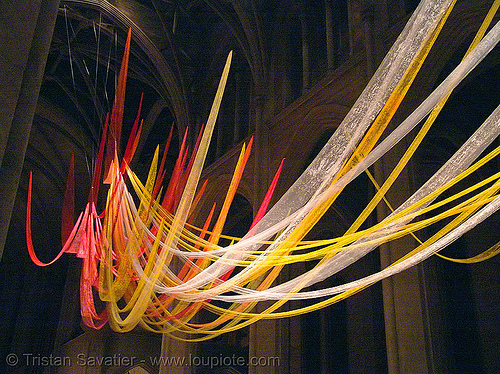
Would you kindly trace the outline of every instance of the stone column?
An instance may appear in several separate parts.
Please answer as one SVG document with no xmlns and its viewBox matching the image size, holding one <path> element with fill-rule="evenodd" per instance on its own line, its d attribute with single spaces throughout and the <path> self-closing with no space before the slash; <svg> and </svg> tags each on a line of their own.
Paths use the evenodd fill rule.
<svg viewBox="0 0 500 374">
<path fill-rule="evenodd" d="M 286 348 L 283 343 L 283 330 L 279 321 L 275 320 L 262 320 L 255 323 L 250 326 L 249 340 L 249 354 L 250 360 L 253 360 L 254 366 L 251 361 L 248 370 L 248 374 L 272 374 L 285 373 L 284 366 L 284 357 L 282 353 Z M 255 211 L 260 205 L 260 203 L 264 197 L 271 179 L 270 174 L 270 156 L 269 131 L 268 115 L 266 115 L 266 99 L 264 95 L 259 95 L 258 93 L 265 92 L 265 84 L 260 84 L 257 89 L 257 93 L 253 98 L 253 115 L 252 122 L 254 129 L 254 144 L 253 148 L 254 156 L 253 205 Z M 257 306 L 255 310 L 260 311 L 264 310 L 267 305 L 263 304 Z"/>
<path fill-rule="evenodd" d="M 251 325 L 250 330 L 249 365 L 248 374 L 279 374 L 288 372 L 286 369 L 289 363 L 285 361 L 289 359 L 285 354 L 287 350 L 287 346 L 284 342 L 282 334 L 284 333 L 281 328 L 282 321 L 274 319 L 263 319 Z M 261 311 L 265 309 L 265 305 L 258 305 L 257 309 Z"/>
<path fill-rule="evenodd" d="M 254 143 L 252 152 L 254 153 L 254 173 L 253 190 L 254 194 L 253 199 L 253 206 L 255 210 L 259 207 L 261 202 L 265 195 L 270 182 L 269 162 L 270 158 L 269 139 L 269 126 L 265 119 L 264 110 L 264 97 L 260 95 L 256 95 L 253 100 L 253 113 Z"/>
<path fill-rule="evenodd" d="M 374 39 L 374 10 L 373 5 L 369 4 L 365 4 L 361 15 L 363 28 L 365 53 L 367 66 L 366 70 L 370 77 L 374 74 L 375 70 Z"/>
<path fill-rule="evenodd" d="M 331 0 L 325 0 L 325 16 L 326 40 L 327 58 L 328 70 L 333 70 L 335 67 L 335 52 L 334 29 L 334 24 L 333 11 L 331 3 Z"/>
<path fill-rule="evenodd" d="M 309 44 L 308 37 L 308 25 L 306 16 L 302 8 L 300 11 L 299 20 L 300 18 L 302 37 L 301 36 L 302 44 L 302 77 L 303 79 L 302 84 L 302 88 L 303 92 L 309 88 L 311 83 L 310 72 Z"/>
<path fill-rule="evenodd" d="M 428 314 L 426 296 L 423 283 L 424 279 L 421 266 L 414 266 L 406 271 L 384 280 L 382 284 L 388 370 L 389 374 L 404 373 L 428 373 L 432 364 L 427 352 L 428 338 Z M 367 77 L 371 77 L 375 71 L 377 65 L 385 52 L 377 41 L 375 25 L 378 20 L 373 3 L 366 1 L 363 6 L 362 17 L 367 69 Z M 380 256 L 381 268 L 387 267 L 415 247 L 418 243 L 412 238 L 407 236 L 395 241 L 391 241 L 380 246 Z M 393 206 L 397 207 L 412 194 L 412 178 L 407 166 L 386 195 Z M 373 172 L 380 185 L 383 183 L 399 160 L 400 155 L 404 153 L 408 145 L 404 141 L 396 145 L 391 153 L 382 158 L 374 167 Z M 377 208 L 377 218 L 379 222 L 391 213 L 384 204 L 379 204 Z M 393 130 L 389 124 L 387 132 Z"/>
<path fill-rule="evenodd" d="M 241 74 L 238 72 L 236 72 L 234 82 L 234 110 L 233 135 L 233 139 L 232 146 L 236 145 L 239 141 L 241 137 L 240 129 L 241 115 L 240 117 L 241 103 Z"/>
<path fill-rule="evenodd" d="M 162 360 L 160 361 L 159 374 L 194 374 L 196 368 L 194 365 L 190 365 L 191 358 L 195 355 L 195 344 L 174 339 L 164 334 L 162 340 L 161 353 Z M 184 364 L 174 364 L 177 362 L 181 362 L 184 361 Z"/>
<path fill-rule="evenodd" d="M 0 111 L 0 247 L 0 259 L 3 252 L 23 165 L 24 159 L 45 67 L 59 5 L 60 0 L 17 0 L 0 2 L 0 31 L 2 38 L 0 45 Z"/>
<path fill-rule="evenodd" d="M 388 372 L 392 374 L 401 373 L 428 373 L 429 361 L 427 353 L 427 312 L 425 294 L 422 290 L 423 286 L 423 277 L 420 266 L 415 266 L 401 273 L 386 279 L 382 282 L 388 367 Z M 381 267 L 385 268 L 416 246 L 416 242 L 410 237 L 406 237 L 393 241 L 380 246 Z M 396 183 L 386 195 L 388 199 L 396 207 L 400 205 L 406 197 L 410 195 L 410 178 L 407 172 L 403 171 Z M 378 181 L 382 182 L 399 159 L 395 157 L 385 157 L 383 162 L 376 164 L 374 172 Z M 386 207 L 380 205 L 376 210 L 379 222 L 390 213 Z M 398 149 L 405 145 L 397 145 Z"/>
</svg>

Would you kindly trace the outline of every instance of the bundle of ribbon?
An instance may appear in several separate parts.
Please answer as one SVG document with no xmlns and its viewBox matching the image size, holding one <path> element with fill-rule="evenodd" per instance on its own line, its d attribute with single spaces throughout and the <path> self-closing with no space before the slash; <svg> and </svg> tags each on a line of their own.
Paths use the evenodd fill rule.
<svg viewBox="0 0 500 374">
<path fill-rule="evenodd" d="M 70 165 L 63 215 L 62 233 L 64 245 L 58 256 L 50 263 L 43 263 L 36 257 L 31 238 L 31 176 L 29 189 L 26 232 L 29 253 L 35 263 L 43 267 L 55 261 L 64 253 L 73 253 L 83 260 L 80 293 L 82 318 L 89 327 L 100 328 L 107 322 L 117 331 L 129 331 L 139 325 L 149 330 L 164 333 L 180 339 L 203 340 L 246 326 L 263 318 L 289 317 L 321 308 L 346 298 L 380 280 L 409 268 L 433 255 L 484 220 L 499 208 L 500 172 L 444 199 L 438 197 L 498 155 L 500 147 L 483 156 L 484 151 L 500 133 L 500 107 L 496 109 L 451 158 L 419 189 L 382 221 L 366 229 L 360 228 L 379 203 L 414 153 L 455 87 L 487 55 L 500 39 L 500 24 L 495 25 L 485 34 L 500 3 L 496 0 L 462 62 L 411 115 L 381 141 L 382 135 L 416 76 L 454 5 L 452 0 L 423 0 L 356 103 L 314 161 L 272 208 L 268 209 L 281 169 L 280 165 L 248 233 L 242 239 L 222 235 L 224 225 L 252 146 L 252 141 L 243 146 L 220 212 L 213 225 L 214 206 L 201 228 L 193 226 L 190 220 L 206 185 L 199 182 L 230 68 L 231 53 L 227 59 L 209 117 L 189 158 L 185 134 L 178 158 L 167 187 L 163 190 L 166 149 L 160 162 L 157 148 L 144 184 L 129 167 L 141 133 L 140 107 L 122 158 L 118 145 L 121 136 L 129 50 L 131 36 L 129 31 L 113 108 L 104 126 L 89 198 L 84 212 L 73 223 L 73 160 Z M 305 241 L 304 237 L 318 221 L 353 179 L 364 172 L 424 119 L 427 118 L 398 164 L 382 185 L 376 184 L 377 193 L 343 236 L 326 240 Z M 447 222 L 437 233 L 417 246 L 401 259 L 379 272 L 339 286 L 311 291 L 306 289 L 339 272 L 385 242 L 407 235 L 417 236 L 417 231 L 447 218 Z M 278 277 L 285 266 L 304 261 L 316 261 L 312 269 L 285 281 Z M 306 307 L 282 311 L 281 307 L 290 300 L 323 298 Z M 96 207 L 99 188 L 102 183 L 109 184 L 104 211 L 98 214 Z M 468 263 L 485 260 L 497 254 L 500 246 L 496 245 L 472 259 L 451 260 Z M 214 316 L 209 322 L 193 319 L 202 309 Z M 94 298 L 97 293 L 107 306 L 98 312 Z M 271 301 L 266 309 L 257 313 L 254 308 L 260 301 Z M 223 246 L 219 244 L 223 237 L 232 244 Z M 166 147 L 171 143 L 171 131 Z"/>
</svg>

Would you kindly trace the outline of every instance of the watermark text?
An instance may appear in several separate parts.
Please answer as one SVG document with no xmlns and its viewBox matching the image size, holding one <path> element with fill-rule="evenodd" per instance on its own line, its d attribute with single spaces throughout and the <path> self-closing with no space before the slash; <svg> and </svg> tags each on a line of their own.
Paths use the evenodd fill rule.
<svg viewBox="0 0 500 374">
<path fill-rule="evenodd" d="M 203 367 L 211 369 L 219 367 L 233 367 L 256 366 L 260 367 L 271 366 L 280 366 L 281 362 L 281 357 L 263 356 L 243 357 L 235 354 L 231 355 L 197 356 L 199 355 L 178 356 L 140 357 L 117 354 L 106 356 L 88 355 L 81 352 L 75 356 L 44 355 L 28 353 L 20 354 L 10 353 L 5 357 L 5 362 L 8 366 L 15 367 L 72 367 L 76 366 L 85 367 L 131 367 L 143 364 L 147 364 L 154 367 L 162 366 L 165 367 Z"/>
</svg>

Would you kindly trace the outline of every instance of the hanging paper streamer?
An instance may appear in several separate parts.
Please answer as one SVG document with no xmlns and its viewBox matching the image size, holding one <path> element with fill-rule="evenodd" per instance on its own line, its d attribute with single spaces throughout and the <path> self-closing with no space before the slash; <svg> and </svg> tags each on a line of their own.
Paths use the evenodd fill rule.
<svg viewBox="0 0 500 374">
<path fill-rule="evenodd" d="M 416 150 L 452 91 L 500 40 L 500 23 L 485 34 L 500 3 L 496 0 L 462 62 L 411 115 L 381 141 L 382 136 L 432 47 L 454 5 L 453 0 L 423 0 L 357 101 L 314 161 L 272 208 L 268 208 L 281 171 L 280 165 L 248 233 L 242 238 L 227 237 L 221 233 L 252 148 L 252 140 L 242 147 L 230 185 L 217 216 L 213 207 L 201 228 L 191 225 L 190 218 L 206 186 L 199 183 L 229 72 L 232 55 L 228 56 L 211 111 L 191 153 L 186 146 L 186 132 L 177 161 L 167 186 L 162 188 L 165 179 L 165 158 L 172 136 L 171 131 L 161 161 L 157 148 L 145 183 L 141 182 L 130 167 L 141 133 L 140 107 L 122 158 L 119 150 L 131 35 L 129 31 L 112 112 L 105 122 L 86 208 L 73 225 L 73 166 L 70 167 L 63 216 L 63 248 L 53 261 L 44 264 L 36 256 L 31 237 L 31 210 L 32 176 L 29 185 L 26 230 L 29 255 L 37 265 L 44 266 L 54 263 L 64 252 L 73 253 L 83 261 L 80 288 L 82 318 L 88 326 L 99 328 L 108 322 L 115 331 L 127 332 L 139 325 L 148 330 L 167 334 L 175 338 L 196 341 L 208 339 L 249 325 L 261 319 L 289 317 L 319 309 L 346 298 L 376 282 L 405 270 L 433 255 L 484 220 L 500 207 L 500 172 L 442 200 L 436 199 L 498 155 L 500 147 L 481 157 L 484 151 L 500 134 L 500 107 L 496 109 L 451 158 L 418 190 L 381 222 L 364 229 L 360 227 L 381 200 Z M 369 168 L 423 120 L 427 115 L 427 120 L 387 180 L 380 186 L 372 200 L 342 237 L 307 242 L 304 238 L 352 180 Z M 346 268 L 382 244 L 406 235 L 418 236 L 418 231 L 447 219 L 437 233 L 417 246 L 401 259 L 379 272 L 339 286 L 311 291 L 310 287 Z M 305 261 L 315 261 L 315 267 L 284 281 L 278 276 L 286 266 Z M 491 258 L 499 252 L 499 244 L 470 259 L 453 261 L 471 263 Z M 308 307 L 280 309 L 288 300 L 318 299 Z M 109 184 L 104 211 L 97 212 L 100 183 Z M 263 311 L 256 312 L 255 307 L 261 301 L 271 301 Z M 107 306 L 102 310 L 96 310 L 96 294 Z M 211 320 L 196 318 L 202 310 L 210 312 Z M 222 247 L 221 239 L 232 244 Z"/>
</svg>

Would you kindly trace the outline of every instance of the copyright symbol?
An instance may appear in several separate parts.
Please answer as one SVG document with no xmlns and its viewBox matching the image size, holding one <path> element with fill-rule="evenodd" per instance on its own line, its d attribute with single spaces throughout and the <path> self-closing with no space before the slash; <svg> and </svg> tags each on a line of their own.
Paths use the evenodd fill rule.
<svg viewBox="0 0 500 374">
<path fill-rule="evenodd" d="M 16 354 L 12 353 L 11 353 L 6 356 L 6 361 L 7 365 L 11 366 L 15 366 L 18 364 L 19 360 L 18 356 Z"/>
</svg>

